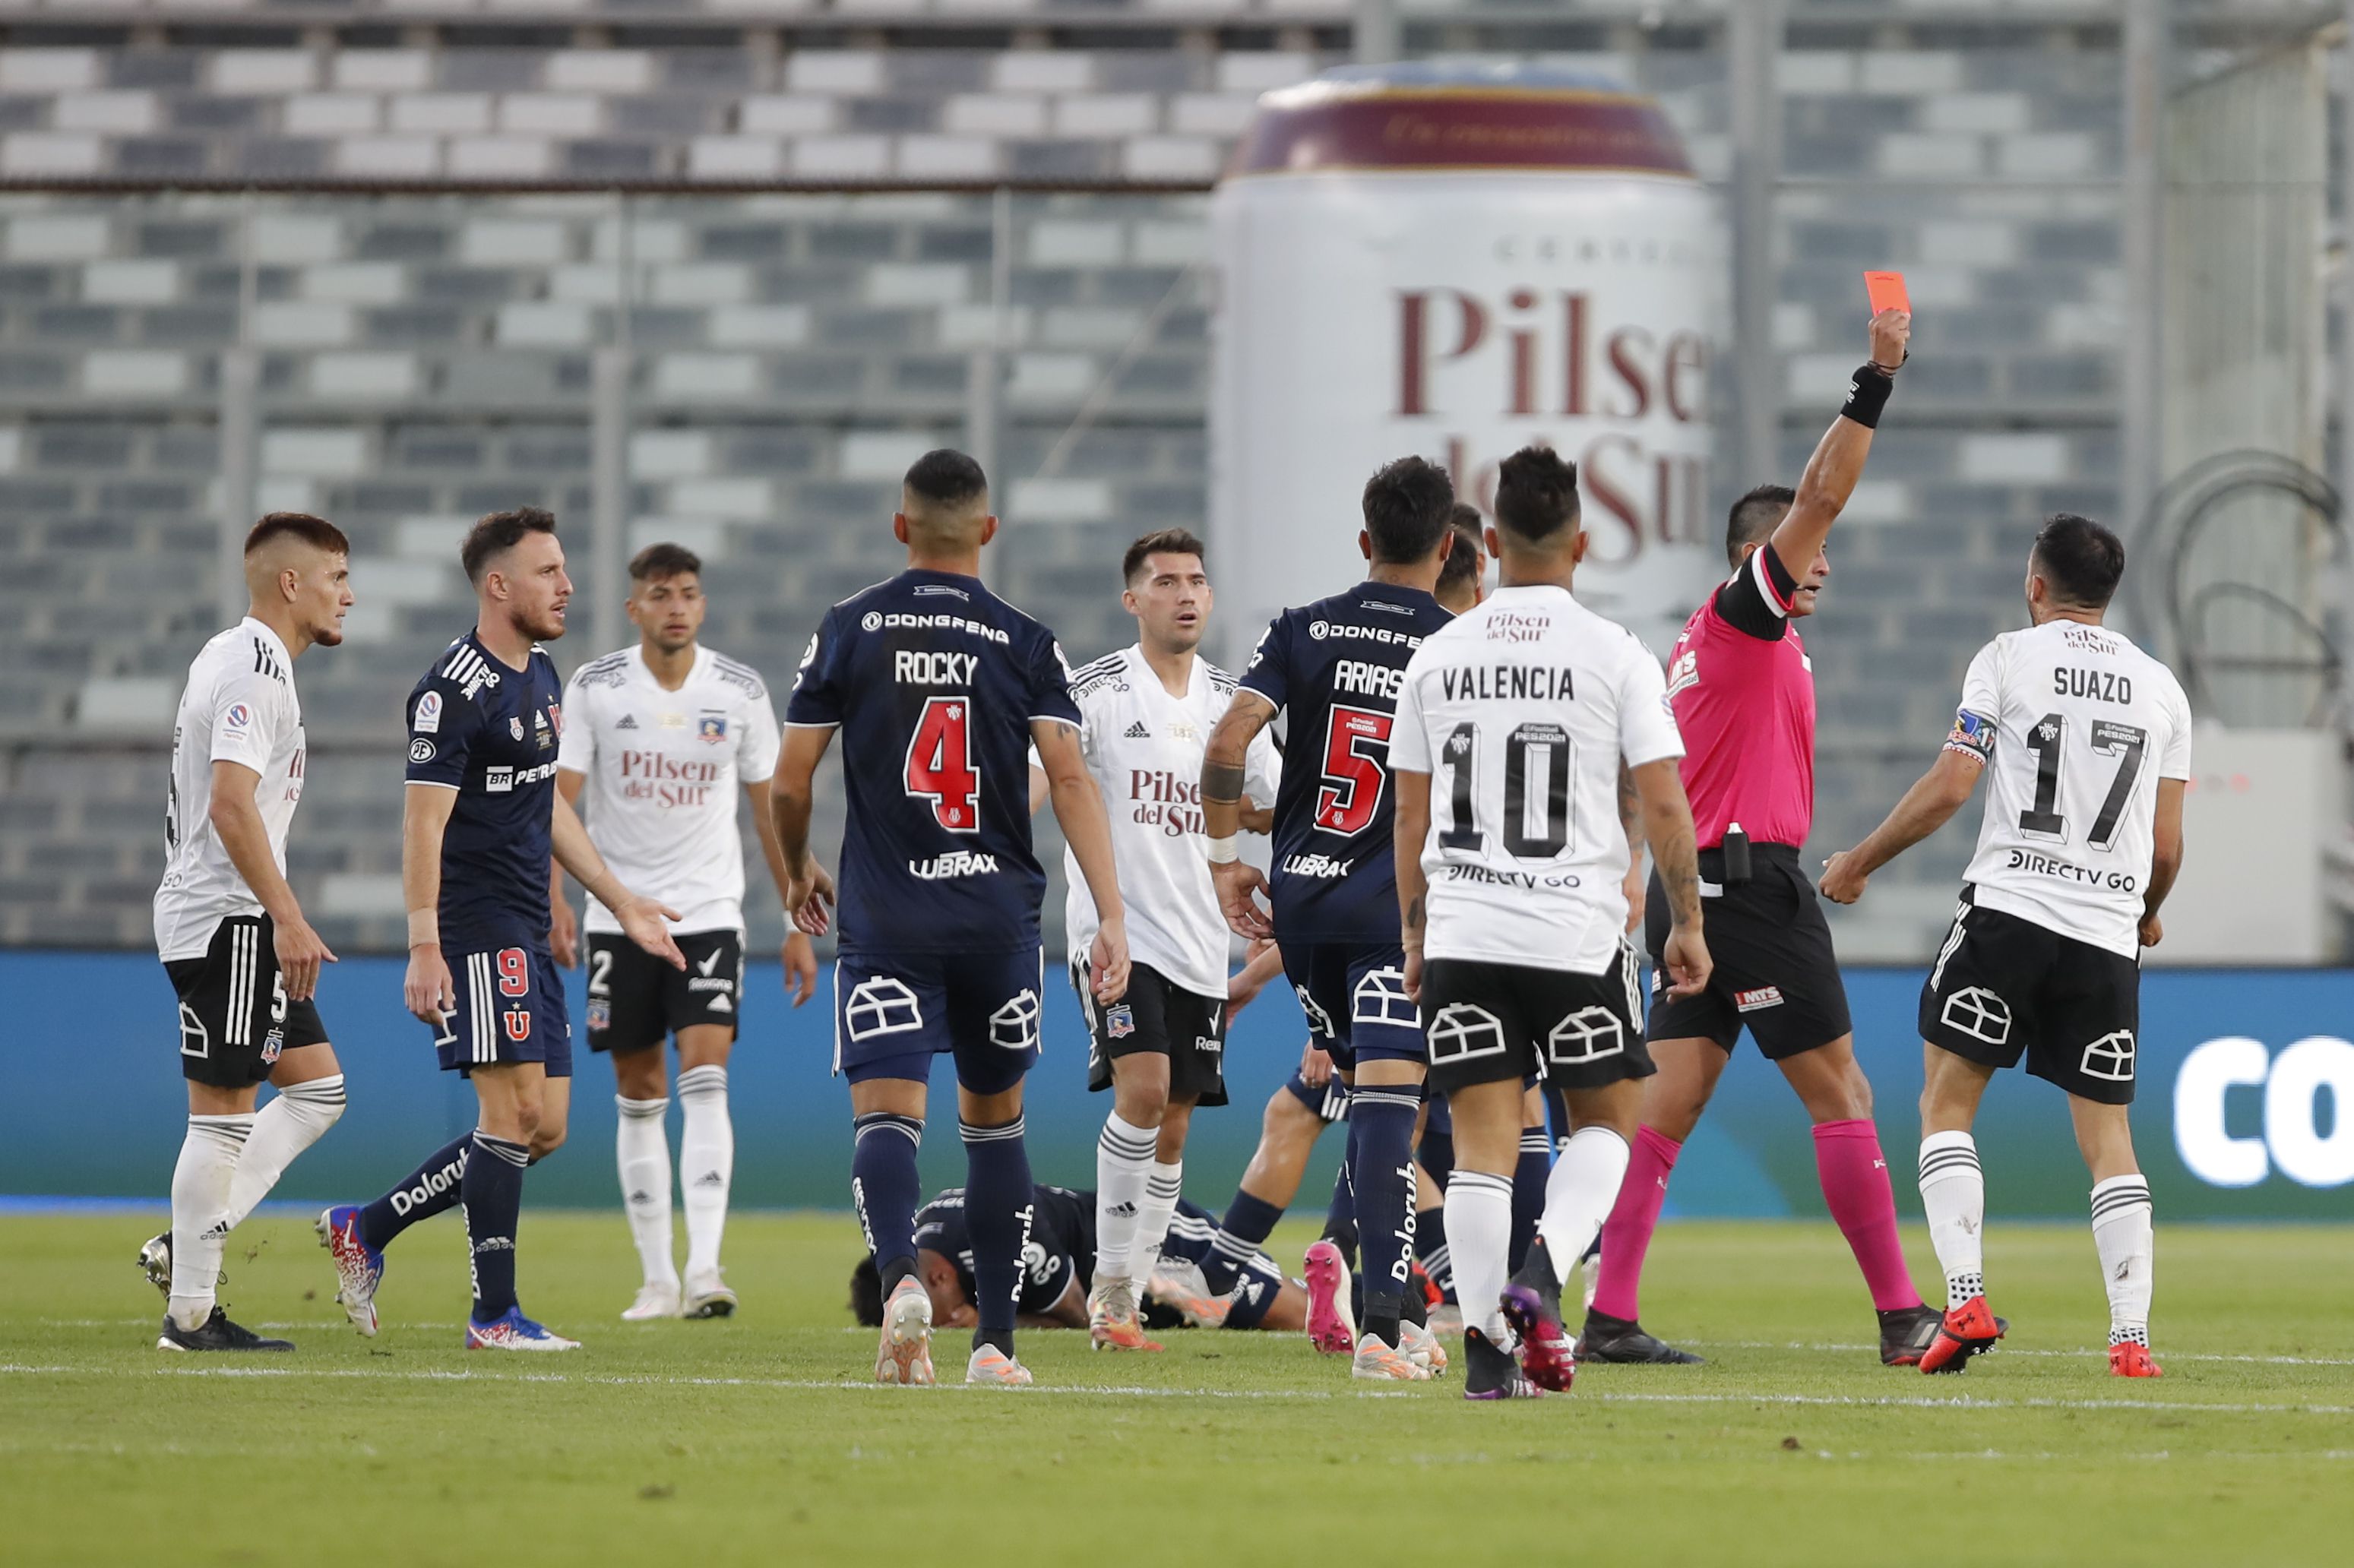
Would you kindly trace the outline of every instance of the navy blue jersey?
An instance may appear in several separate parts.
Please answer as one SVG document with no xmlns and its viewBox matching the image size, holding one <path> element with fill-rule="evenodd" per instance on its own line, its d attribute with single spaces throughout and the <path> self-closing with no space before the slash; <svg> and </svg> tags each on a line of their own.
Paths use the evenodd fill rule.
<svg viewBox="0 0 2354 1568">
<path fill-rule="evenodd" d="M 535 646 L 520 673 L 505 665 L 470 632 L 445 650 L 408 698 L 408 781 L 453 789 L 457 798 L 443 836 L 439 914 L 442 947 L 472 953 L 518 946 L 544 947 L 548 927 L 552 818 L 563 687 L 550 656 Z"/>
<path fill-rule="evenodd" d="M 1369 580 L 1331 598 L 1279 613 L 1263 635 L 1239 683 L 1289 715 L 1274 821 L 1271 895 L 1278 942 L 1395 944 L 1399 935 L 1392 832 L 1394 803 L 1388 764 L 1391 728 L 1405 667 L 1424 637 L 1452 619 L 1427 592 Z"/>
<path fill-rule="evenodd" d="M 831 608 L 811 641 L 786 707 L 787 727 L 839 727 L 847 811 L 838 876 L 841 949 L 849 953 L 989 953 L 1036 948 L 1045 876 L 1032 842 L 1028 759 L 1034 719 L 1080 726 L 1063 655 L 1050 630 L 991 593 L 976 577 L 912 568 Z"/>
<path fill-rule="evenodd" d="M 1029 1242 L 1022 1260 L 1017 1310 L 1040 1316 L 1049 1312 L 1074 1282 L 1083 1292 L 1090 1287 L 1097 1246 L 1095 1194 L 1039 1183 L 1034 1186 Z M 967 1299 L 977 1299 L 972 1255 L 965 1216 L 963 1188 L 947 1189 L 916 1213 L 914 1238 L 917 1248 L 939 1253 L 953 1264 Z"/>
</svg>

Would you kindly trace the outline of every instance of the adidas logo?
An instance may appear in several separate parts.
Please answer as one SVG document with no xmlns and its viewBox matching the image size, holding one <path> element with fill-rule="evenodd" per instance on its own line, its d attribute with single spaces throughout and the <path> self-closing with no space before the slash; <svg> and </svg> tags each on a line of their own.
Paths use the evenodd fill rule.
<svg viewBox="0 0 2354 1568">
<path fill-rule="evenodd" d="M 628 1202 L 633 1205 L 645 1205 L 652 1203 L 654 1200 L 652 1193 L 642 1190 L 629 1192 Z"/>
<path fill-rule="evenodd" d="M 615 729 L 625 729 L 633 730 L 639 727 L 632 715 L 625 715 L 616 723 Z"/>
<path fill-rule="evenodd" d="M 1124 1202 L 1113 1205 L 1108 1211 L 1110 1217 L 1134 1218 L 1138 1212 L 1135 1204 Z"/>
<path fill-rule="evenodd" d="M 698 1188 L 725 1188 L 727 1184 L 727 1178 L 719 1171 L 713 1169 L 695 1180 L 693 1185 Z"/>
<path fill-rule="evenodd" d="M 1133 723 L 1124 733 L 1124 738 L 1132 739 L 1151 739 L 1151 730 L 1140 719 Z"/>
</svg>

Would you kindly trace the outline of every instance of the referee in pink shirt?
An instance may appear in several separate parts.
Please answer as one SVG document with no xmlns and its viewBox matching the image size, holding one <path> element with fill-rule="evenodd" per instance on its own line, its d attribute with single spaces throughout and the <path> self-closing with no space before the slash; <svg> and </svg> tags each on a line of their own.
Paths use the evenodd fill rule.
<svg viewBox="0 0 2354 1568">
<path fill-rule="evenodd" d="M 1792 1086 L 1811 1116 L 1821 1190 L 1862 1271 L 1878 1314 L 1883 1362 L 1914 1365 L 1935 1336 L 1941 1314 L 1922 1303 L 1903 1257 L 1887 1168 L 1872 1118 L 1872 1092 L 1854 1056 L 1850 1012 L 1826 920 L 1798 854 L 1811 827 L 1816 702 L 1810 666 L 1795 622 L 1813 612 L 1829 568 L 1824 545 L 1863 469 L 1878 418 L 1906 355 L 1910 314 L 1892 309 L 1872 319 L 1871 360 L 1856 371 L 1843 408 L 1818 446 L 1797 491 L 1763 484 L 1733 505 L 1726 539 L 1733 574 L 1689 620 L 1668 667 L 1668 694 L 1688 752 L 1680 768 L 1694 815 L 1714 975 L 1702 993 L 1677 1000 L 1655 988 L 1647 1036 L 1659 1072 L 1646 1082 L 1640 1129 L 1614 1211 L 1603 1229 L 1597 1287 L 1582 1332 L 1580 1359 L 1609 1362 L 1694 1362 L 1702 1359 L 1649 1335 L 1638 1323 L 1638 1278 L 1676 1158 L 1708 1102 L 1744 1027 Z M 1665 901 L 1653 878 L 1647 929 L 1655 973 L 1667 931 Z"/>
</svg>

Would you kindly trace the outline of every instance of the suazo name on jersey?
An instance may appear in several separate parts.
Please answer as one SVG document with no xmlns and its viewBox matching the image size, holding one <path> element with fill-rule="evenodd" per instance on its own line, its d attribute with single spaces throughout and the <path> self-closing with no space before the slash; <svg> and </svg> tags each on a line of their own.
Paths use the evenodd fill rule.
<svg viewBox="0 0 2354 1568">
<path fill-rule="evenodd" d="M 555 770 L 563 722 L 560 682 L 546 650 L 534 646 L 522 671 L 505 666 L 470 632 L 445 650 L 408 697 L 408 781 L 453 789 L 458 795 L 443 835 L 439 917 L 443 946 L 453 952 L 544 945 L 549 919 L 548 888 Z"/>
<path fill-rule="evenodd" d="M 988 590 L 976 577 L 912 569 L 831 608 L 811 641 L 787 705 L 787 726 L 839 728 L 847 817 L 838 879 L 843 949 L 854 953 L 1007 952 L 1035 947 L 1045 877 L 1032 845 L 1028 803 L 1029 731 L 1034 719 L 1078 726 L 1066 666 L 1050 631 Z"/>
<path fill-rule="evenodd" d="M 1272 902 L 1278 938 L 1284 941 L 1394 943 L 1398 926 L 1391 840 L 1394 802 L 1388 774 L 1392 726 L 1402 673 L 1424 640 L 1447 622 L 1448 615 L 1426 592 L 1366 580 L 1343 593 L 1278 615 L 1264 633 L 1240 683 L 1288 715 L 1288 736 L 1275 810 Z"/>
</svg>

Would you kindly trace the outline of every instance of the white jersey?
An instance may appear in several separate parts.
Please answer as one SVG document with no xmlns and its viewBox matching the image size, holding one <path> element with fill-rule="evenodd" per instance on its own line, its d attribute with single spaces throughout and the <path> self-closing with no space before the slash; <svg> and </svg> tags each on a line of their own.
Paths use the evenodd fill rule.
<svg viewBox="0 0 2354 1568">
<path fill-rule="evenodd" d="M 1228 979 L 1229 937 L 1209 871 L 1199 786 L 1207 737 L 1232 701 L 1235 679 L 1197 656 L 1184 697 L 1171 696 L 1136 644 L 1074 671 L 1070 691 L 1082 714 L 1081 751 L 1106 802 L 1132 961 L 1150 966 L 1172 983 L 1194 994 L 1223 1000 Z M 1076 858 L 1066 848 L 1066 937 L 1074 961 L 1084 957 L 1098 928 L 1097 912 Z M 1278 758 L 1270 736 L 1262 729 L 1246 754 L 1245 794 L 1257 805 L 1271 805 L 1276 796 Z"/>
<path fill-rule="evenodd" d="M 274 630 L 249 617 L 208 641 L 192 663 L 176 714 L 166 823 L 167 863 L 153 906 L 159 956 L 165 961 L 203 957 L 222 918 L 260 914 L 261 906 L 235 867 L 210 821 L 213 762 L 238 762 L 260 775 L 255 796 L 275 863 L 283 874 L 286 839 L 303 786 L 305 740 L 299 704 L 292 678 L 292 657 Z"/>
<path fill-rule="evenodd" d="M 1630 631 L 1581 606 L 1560 587 L 1505 587 L 1426 639 L 1404 671 L 1390 751 L 1393 770 L 1430 774 L 1431 822 L 1420 861 L 1429 885 L 1425 956 L 1599 975 L 1616 961 L 1628 911 L 1623 886 L 1630 857 L 1618 810 L 1619 769 L 1681 757 L 1685 748 L 1667 703 L 1662 668 Z"/>
<path fill-rule="evenodd" d="M 635 646 L 585 663 L 567 682 L 557 767 L 587 777 L 579 804 L 591 842 L 622 885 L 681 912 L 675 931 L 741 930 L 745 849 L 737 831 L 740 782 L 769 779 L 777 768 L 780 735 L 767 687 L 752 669 L 700 647 L 684 684 L 673 692 L 658 683 Z M 607 908 L 591 897 L 583 924 L 588 932 L 618 933 L 619 922 Z"/>
<path fill-rule="evenodd" d="M 2171 671 L 2115 630 L 2063 620 L 2000 635 L 1976 654 L 1966 675 L 1959 712 L 1946 746 L 1988 764 L 1990 776 L 1978 845 L 1966 874 L 1978 906 L 1999 910 L 2129 958 L 2138 955 L 2138 927 L 2153 861 L 2158 780 L 2190 778 L 2191 720 L 2188 701 Z"/>
</svg>

